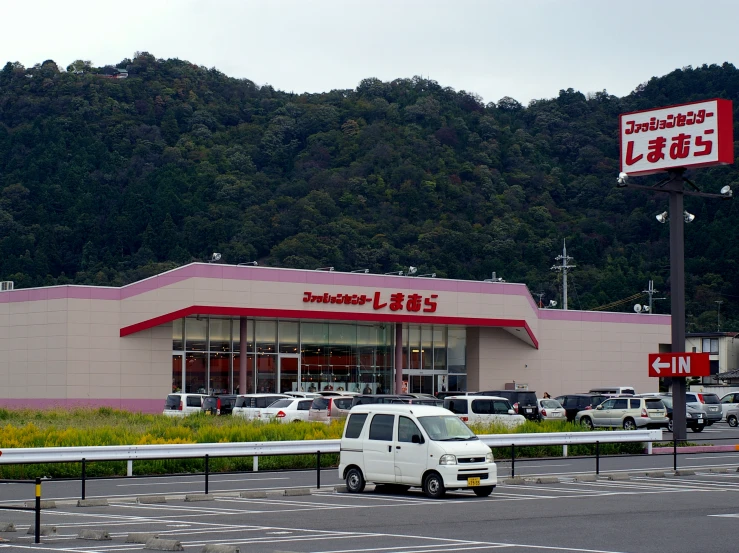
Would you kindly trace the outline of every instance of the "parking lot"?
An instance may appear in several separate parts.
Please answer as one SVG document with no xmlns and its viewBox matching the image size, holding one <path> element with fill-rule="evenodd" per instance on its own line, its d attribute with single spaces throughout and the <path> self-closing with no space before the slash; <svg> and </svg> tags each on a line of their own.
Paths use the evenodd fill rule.
<svg viewBox="0 0 739 553">
<path fill-rule="evenodd" d="M 510 551 L 514 552 L 573 551 L 605 553 L 735 551 L 732 535 L 739 515 L 739 472 L 716 472 L 704 468 L 689 476 L 652 477 L 631 474 L 628 480 L 609 480 L 606 475 L 589 482 L 564 477 L 554 484 L 538 484 L 531 480 L 522 485 L 500 484 L 489 498 L 481 499 L 468 492 L 452 492 L 444 500 L 429 500 L 416 490 L 401 494 L 387 494 L 369 490 L 362 494 L 335 493 L 332 489 L 300 490 L 311 495 L 285 496 L 280 489 L 271 491 L 267 499 L 240 498 L 239 492 L 218 492 L 205 501 L 185 501 L 185 496 L 167 496 L 164 504 L 138 504 L 135 496 L 110 498 L 108 506 L 78 507 L 75 500 L 57 500 L 56 508 L 42 511 L 42 527 L 55 527 L 56 535 L 43 536 L 38 546 L 27 532 L 33 514 L 0 510 L 0 522 L 15 522 L 17 532 L 0 532 L 0 549 L 11 551 L 62 551 L 95 552 L 144 550 L 144 544 L 125 542 L 130 533 L 152 533 L 162 539 L 179 541 L 186 551 L 201 551 L 205 544 L 232 545 L 244 552 L 288 551 L 333 553 L 388 552 L 422 553 L 446 551 Z M 82 530 L 106 530 L 112 539 L 104 542 L 79 539 Z"/>
</svg>

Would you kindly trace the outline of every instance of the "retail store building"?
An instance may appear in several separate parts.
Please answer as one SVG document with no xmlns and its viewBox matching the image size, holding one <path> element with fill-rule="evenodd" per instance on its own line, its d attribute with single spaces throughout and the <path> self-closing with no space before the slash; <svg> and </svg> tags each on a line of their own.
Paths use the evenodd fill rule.
<svg viewBox="0 0 739 553">
<path fill-rule="evenodd" d="M 524 284 L 195 263 L 119 288 L 73 285 L 0 291 L 0 407 L 106 406 L 148 412 L 161 412 L 166 394 L 174 390 L 242 393 L 268 391 L 343 389 L 351 391 L 391 392 L 397 390 L 428 392 L 516 387 L 554 394 L 585 391 L 594 386 L 629 385 L 641 392 L 657 391 L 657 382 L 647 376 L 647 353 L 670 350 L 670 317 L 665 315 L 595 312 L 539 308 Z"/>
</svg>

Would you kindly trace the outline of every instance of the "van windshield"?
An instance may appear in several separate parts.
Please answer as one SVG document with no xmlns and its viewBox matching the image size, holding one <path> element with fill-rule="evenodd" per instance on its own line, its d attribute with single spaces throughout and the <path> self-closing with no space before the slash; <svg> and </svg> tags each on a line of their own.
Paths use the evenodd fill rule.
<svg viewBox="0 0 739 553">
<path fill-rule="evenodd" d="M 431 416 L 419 417 L 418 419 L 431 440 L 437 441 L 472 440 L 478 440 L 477 436 L 457 417 L 452 415 L 446 416 Z"/>
</svg>

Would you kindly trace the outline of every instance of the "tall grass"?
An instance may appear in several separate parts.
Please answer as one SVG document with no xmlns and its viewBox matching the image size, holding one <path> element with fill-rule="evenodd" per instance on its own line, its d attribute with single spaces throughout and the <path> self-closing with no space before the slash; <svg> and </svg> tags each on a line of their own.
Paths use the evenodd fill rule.
<svg viewBox="0 0 739 553">
<path fill-rule="evenodd" d="M 41 411 L 0 409 L 0 449 L 115 445 L 256 442 L 337 439 L 342 435 L 343 423 L 338 421 L 331 424 L 299 422 L 289 423 L 249 421 L 236 417 L 214 417 L 195 415 L 181 418 L 125 412 L 105 407 L 97 409 L 84 409 Z M 42 476 L 78 478 L 82 472 L 79 462 L 31 465 L 0 465 L 0 478 L 31 478 Z M 134 473 L 143 475 L 200 472 L 204 471 L 204 459 L 163 459 L 134 462 Z M 478 434 L 494 434 L 584 431 L 579 425 L 557 421 L 545 421 L 541 423 L 528 421 L 513 429 L 500 425 L 478 425 L 471 428 Z M 259 457 L 259 469 L 315 468 L 315 455 Z M 209 459 L 209 470 L 216 472 L 252 470 L 252 458 L 216 458 Z M 126 462 L 89 462 L 86 467 L 87 476 L 125 475 Z M 515 449 L 517 457 L 548 457 L 562 455 L 562 446 L 533 446 Z M 642 451 L 642 444 L 600 444 L 600 454 L 633 453 Z M 570 445 L 569 455 L 592 455 L 595 451 L 595 445 Z M 321 455 L 321 466 L 335 466 L 338 462 L 338 454 Z M 496 457 L 504 458 L 510 455 L 510 448 L 497 448 Z"/>
</svg>

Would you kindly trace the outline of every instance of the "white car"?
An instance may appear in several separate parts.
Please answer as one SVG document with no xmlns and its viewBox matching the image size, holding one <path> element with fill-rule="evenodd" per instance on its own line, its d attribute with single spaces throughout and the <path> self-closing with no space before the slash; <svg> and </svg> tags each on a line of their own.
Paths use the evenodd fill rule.
<svg viewBox="0 0 739 553">
<path fill-rule="evenodd" d="M 726 420 L 727 413 L 729 410 L 733 410 L 739 408 L 739 392 L 731 392 L 722 396 L 720 400 L 721 404 L 722 414 L 722 420 Z"/>
<path fill-rule="evenodd" d="M 275 393 L 257 393 L 253 394 L 246 394 L 237 396 L 232 412 L 232 416 L 244 418 L 248 420 L 255 420 L 260 418 L 261 410 L 268 407 L 275 402 L 279 400 L 289 398 L 287 395 Z"/>
<path fill-rule="evenodd" d="M 265 421 L 277 420 L 284 423 L 289 422 L 308 421 L 309 411 L 313 400 L 309 398 L 290 398 L 279 400 L 267 407 L 260 410 L 259 419 Z"/>
<path fill-rule="evenodd" d="M 499 423 L 511 427 L 515 427 L 527 421 L 523 415 L 516 414 L 508 399 L 502 397 L 490 396 L 466 395 L 468 396 L 451 396 L 444 398 L 443 407 L 453 412 L 467 425 Z"/>
<path fill-rule="evenodd" d="M 566 412 L 563 406 L 557 400 L 549 398 L 545 398 L 543 399 L 538 399 L 537 402 L 539 416 L 539 420 L 559 420 L 566 421 Z"/>
</svg>

